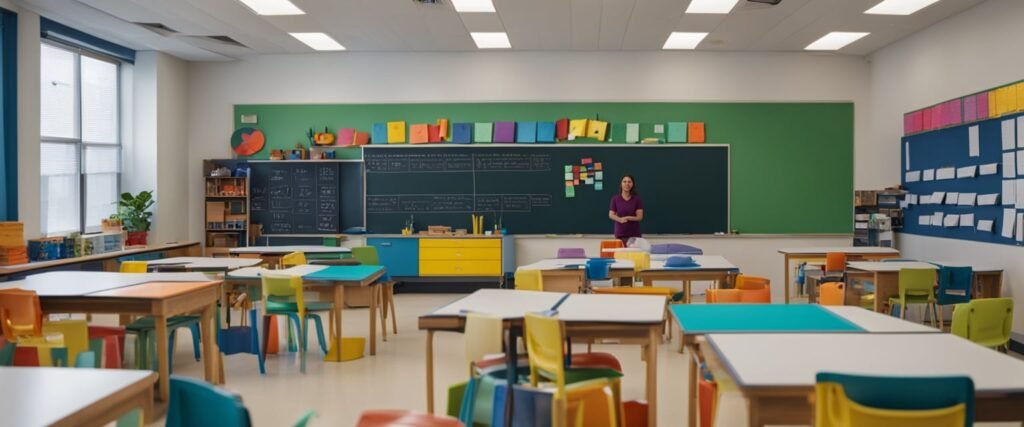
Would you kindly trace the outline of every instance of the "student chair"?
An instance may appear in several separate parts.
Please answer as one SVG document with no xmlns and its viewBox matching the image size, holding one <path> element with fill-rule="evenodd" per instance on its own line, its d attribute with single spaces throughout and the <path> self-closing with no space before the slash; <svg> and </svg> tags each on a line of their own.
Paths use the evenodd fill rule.
<svg viewBox="0 0 1024 427">
<path fill-rule="evenodd" d="M 971 427 L 974 417 L 974 385 L 970 377 L 874 377 L 823 372 L 817 374 L 815 390 L 815 426 L 820 427 L 852 427 L 857 426 L 892 427 Z"/>
<path fill-rule="evenodd" d="M 637 273 L 650 268 L 650 254 L 646 252 L 615 252 L 614 259 L 627 260 L 634 262 L 634 280 Z"/>
<path fill-rule="evenodd" d="M 600 242 L 600 257 L 605 258 L 615 258 L 615 252 L 606 252 L 605 249 L 613 249 L 622 248 L 625 246 L 621 240 L 616 239 L 614 240 L 604 240 Z"/>
<path fill-rule="evenodd" d="M 842 282 L 828 282 L 819 286 L 818 290 L 819 292 L 818 301 L 820 305 L 839 306 L 845 304 L 845 288 L 846 284 Z"/>
<path fill-rule="evenodd" d="M 525 330 L 530 370 L 530 385 L 538 389 L 541 378 L 554 383 L 554 393 L 552 397 L 552 427 L 565 427 L 571 419 L 574 425 L 597 425 L 620 426 L 624 423 L 622 410 L 619 372 L 603 369 L 566 369 L 564 347 L 565 337 L 563 324 L 556 318 L 534 313 L 527 313 L 525 319 Z M 586 404 L 586 410 L 581 406 Z"/>
<path fill-rule="evenodd" d="M 77 366 L 79 355 L 85 353 L 90 352 L 88 330 L 88 323 L 84 320 L 69 319 L 57 321 L 44 321 L 42 328 L 43 334 L 48 336 L 59 335 L 63 336 L 64 347 L 67 357 L 66 362 L 72 362 Z M 66 363 L 62 366 L 72 366 Z"/>
<path fill-rule="evenodd" d="M 394 299 L 394 288 L 395 282 L 388 277 L 382 279 L 380 286 L 377 289 L 381 297 L 380 314 L 382 325 L 382 332 L 386 341 L 386 322 L 389 311 L 391 316 L 393 333 L 397 335 L 397 317 Z M 376 247 L 372 246 L 365 246 L 352 248 L 352 255 L 360 264 L 367 265 L 381 265 Z"/>
<path fill-rule="evenodd" d="M 42 337 L 42 312 L 38 296 L 35 292 L 21 289 L 2 289 L 0 293 L 0 325 L 4 337 L 8 342 L 17 343 L 21 337 Z"/>
<path fill-rule="evenodd" d="M 573 247 L 569 248 L 559 248 L 557 251 L 556 257 L 560 259 L 582 259 L 587 258 L 584 248 Z"/>
<path fill-rule="evenodd" d="M 514 284 L 516 290 L 539 291 L 543 291 L 543 287 L 542 270 L 517 269 L 514 274 Z"/>
<path fill-rule="evenodd" d="M 311 312 L 316 311 L 330 311 L 333 305 L 329 302 L 311 301 L 304 301 L 303 282 L 300 276 L 282 276 L 276 275 L 270 270 L 262 270 L 261 275 L 264 312 L 264 327 L 268 322 L 266 315 L 286 315 L 298 328 L 300 359 L 300 371 L 305 374 L 307 344 L 308 320 L 313 318 L 317 331 L 317 337 L 324 354 L 329 353 L 324 335 L 322 322 L 319 316 Z M 264 352 L 266 349 L 266 334 L 264 334 Z"/>
<path fill-rule="evenodd" d="M 208 425 L 215 425 L 227 427 L 248 427 L 252 424 L 248 411 L 238 396 L 199 380 L 191 378 L 178 376 L 171 376 L 170 381 L 170 395 L 165 426 L 170 427 L 178 427 Z"/>
<path fill-rule="evenodd" d="M 302 252 L 292 252 L 281 257 L 281 265 L 286 268 L 298 265 L 302 265 L 307 264 L 307 260 L 305 254 Z"/>
<path fill-rule="evenodd" d="M 926 311 L 931 308 L 932 325 L 935 326 L 938 316 L 935 295 L 936 269 L 900 269 L 898 277 L 898 296 L 890 298 L 889 303 L 894 309 L 897 304 L 900 310 L 899 315 L 901 319 L 906 319 L 906 304 L 926 304 Z"/>
<path fill-rule="evenodd" d="M 398 426 L 405 427 L 463 427 L 463 424 L 456 419 L 451 417 L 432 415 L 413 411 L 403 410 L 368 410 L 362 412 L 356 426 L 359 427 L 394 427 Z"/>
<path fill-rule="evenodd" d="M 706 296 L 706 303 L 710 304 L 721 303 L 740 303 L 740 290 L 736 289 L 708 289 Z"/>
<path fill-rule="evenodd" d="M 135 364 L 137 369 L 156 369 L 150 353 L 155 353 L 156 344 L 154 340 L 156 327 L 154 318 L 150 316 L 144 316 L 135 320 L 126 326 L 125 333 L 135 335 Z M 173 366 L 173 356 L 177 330 L 181 328 L 187 328 L 191 331 L 194 357 L 196 361 L 200 361 L 200 337 L 199 316 L 193 315 L 170 316 L 167 320 L 170 344 L 168 348 L 168 353 L 169 366 Z M 120 273 L 146 273 L 148 269 L 148 263 L 144 261 L 123 261 L 120 266 Z"/>
<path fill-rule="evenodd" d="M 740 290 L 740 303 L 771 303 L 770 279 L 762 277 L 746 275 L 740 274 L 736 279 L 736 289 Z"/>
<path fill-rule="evenodd" d="M 1013 300 L 1009 298 L 991 298 L 989 299 L 976 299 L 967 303 L 959 304 L 954 307 L 951 333 L 969 340 L 983 346 L 997 349 L 1006 352 L 1010 340 L 1013 312 Z"/>
</svg>

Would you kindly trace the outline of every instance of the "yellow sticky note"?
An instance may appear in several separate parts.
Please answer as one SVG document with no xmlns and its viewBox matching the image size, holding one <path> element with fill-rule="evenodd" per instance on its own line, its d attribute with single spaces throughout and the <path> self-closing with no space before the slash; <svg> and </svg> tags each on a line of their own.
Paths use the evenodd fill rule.
<svg viewBox="0 0 1024 427">
<path fill-rule="evenodd" d="M 1004 99 L 1005 109 L 1004 113 L 1013 113 L 1018 110 L 1016 89 L 1016 85 L 1004 87 Z"/>
<path fill-rule="evenodd" d="M 406 123 L 403 121 L 396 121 L 392 122 L 387 122 L 388 144 L 400 144 L 406 142 L 406 131 L 405 133 Z"/>
<path fill-rule="evenodd" d="M 996 105 L 997 91 L 993 90 L 988 92 L 989 96 L 988 98 L 989 110 L 989 117 L 997 117 L 998 115 L 996 109 Z"/>
<path fill-rule="evenodd" d="M 581 172 L 580 177 L 581 180 L 586 180 L 588 178 L 588 174 L 585 172 Z"/>
<path fill-rule="evenodd" d="M 588 119 L 574 119 L 570 121 L 569 134 L 578 137 L 586 137 L 587 131 Z"/>
<path fill-rule="evenodd" d="M 1024 82 L 1016 84 L 1017 104 L 1018 110 L 1024 110 Z"/>
<path fill-rule="evenodd" d="M 605 141 L 606 134 L 608 126 L 608 122 L 595 120 L 591 120 L 588 124 L 587 135 L 588 137 L 596 139 L 600 141 Z"/>
</svg>

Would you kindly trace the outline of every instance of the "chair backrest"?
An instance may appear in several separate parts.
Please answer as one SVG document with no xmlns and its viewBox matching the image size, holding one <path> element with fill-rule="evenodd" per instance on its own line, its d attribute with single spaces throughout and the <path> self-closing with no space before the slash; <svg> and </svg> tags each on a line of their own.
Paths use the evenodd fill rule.
<svg viewBox="0 0 1024 427">
<path fill-rule="evenodd" d="M 819 293 L 818 302 L 821 305 L 830 305 L 834 306 L 839 305 L 844 305 L 845 301 L 845 283 L 839 282 L 829 282 L 821 285 L 818 289 Z"/>
<path fill-rule="evenodd" d="M 846 268 L 846 263 L 847 257 L 845 253 L 841 252 L 828 252 L 826 255 L 825 267 L 824 271 L 827 273 L 836 272 L 844 272 Z"/>
<path fill-rule="evenodd" d="M 122 273 L 146 273 L 148 270 L 148 263 L 145 261 L 122 261 L 118 270 Z"/>
<path fill-rule="evenodd" d="M 519 290 L 538 291 L 543 291 L 542 270 L 517 269 L 514 275 L 514 279 L 515 289 Z"/>
<path fill-rule="evenodd" d="M 379 256 L 376 247 L 372 246 L 365 246 L 361 247 L 356 247 L 352 248 L 352 255 L 360 264 L 367 265 L 380 265 Z"/>
<path fill-rule="evenodd" d="M 531 385 L 537 386 L 542 374 L 556 383 L 557 391 L 554 397 L 557 399 L 565 396 L 565 362 L 563 349 L 564 335 L 563 325 L 559 319 L 535 313 L 526 313 L 525 318 L 525 332 L 530 370 L 530 377 Z"/>
<path fill-rule="evenodd" d="M 911 425 L 922 425 L 948 427 L 971 426 L 974 418 L 974 386 L 970 377 L 873 377 L 822 372 L 817 374 L 815 409 L 816 426 L 822 427 L 871 425 L 881 427 Z"/>
<path fill-rule="evenodd" d="M 261 280 L 264 308 L 269 297 L 294 297 L 300 313 L 305 311 L 303 297 L 302 278 L 297 276 L 274 275 L 273 270 L 261 270 Z"/>
<path fill-rule="evenodd" d="M 970 301 L 973 278 L 973 269 L 969 266 L 958 267 L 942 266 L 938 273 L 938 291 L 936 297 L 938 304 L 942 305 L 946 305 L 962 303 Z"/>
<path fill-rule="evenodd" d="M 921 296 L 934 296 L 937 273 L 935 269 L 924 269 L 906 268 L 900 270 L 898 276 L 898 281 L 899 297 L 902 299 L 908 295 Z"/>
<path fill-rule="evenodd" d="M 396 426 L 407 427 L 462 427 L 463 425 L 460 421 L 454 418 L 409 411 L 403 410 L 369 410 L 363 412 L 357 422 L 356 427 L 392 427 Z"/>
<path fill-rule="evenodd" d="M 293 252 L 283 256 L 281 259 L 282 266 L 287 267 L 299 265 L 307 264 L 307 260 L 305 254 L 302 252 Z"/>
<path fill-rule="evenodd" d="M 21 289 L 6 289 L 0 291 L 0 324 L 4 337 L 11 342 L 17 342 L 19 337 L 42 335 L 42 312 L 38 296 L 35 292 Z"/>
<path fill-rule="evenodd" d="M 170 396 L 165 425 L 169 427 L 179 427 L 205 425 L 214 425 L 228 427 L 249 427 L 251 423 L 248 411 L 242 403 L 239 397 L 225 390 L 219 389 L 205 382 L 187 377 L 171 376 L 170 381 Z"/>
<path fill-rule="evenodd" d="M 604 240 L 600 242 L 600 247 L 601 251 L 600 253 L 600 257 L 605 258 L 615 258 L 615 252 L 605 252 L 604 249 L 609 249 L 622 248 L 625 246 L 621 240 Z"/>
<path fill-rule="evenodd" d="M 591 258 L 593 259 L 588 259 L 585 265 L 586 278 L 589 280 L 608 280 L 610 277 L 610 266 L 614 263 L 614 259 L 600 258 Z"/>
<path fill-rule="evenodd" d="M 567 248 L 559 248 L 557 251 L 556 257 L 561 259 L 565 259 L 567 258 L 572 259 L 587 258 L 584 248 L 572 247 Z"/>
<path fill-rule="evenodd" d="M 1013 300 L 1008 298 L 973 299 L 969 304 L 969 315 L 967 331 L 968 339 L 985 346 L 994 347 L 1006 345 L 1010 338 L 1013 313 Z"/>
<path fill-rule="evenodd" d="M 14 353 L 17 346 L 13 343 L 9 342 L 2 336 L 0 336 L 0 366 L 12 366 L 14 358 Z"/>
<path fill-rule="evenodd" d="M 765 287 L 758 289 L 739 289 L 740 303 L 750 303 L 771 304 L 771 293 L 769 288 Z"/>
<path fill-rule="evenodd" d="M 737 289 L 708 289 L 707 292 L 706 303 L 739 303 L 741 299 L 740 295 L 741 291 Z"/>
<path fill-rule="evenodd" d="M 466 361 L 467 367 L 486 356 L 503 352 L 503 326 L 501 317 L 480 313 L 470 312 L 467 316 L 463 335 L 464 341 Z"/>
<path fill-rule="evenodd" d="M 737 276 L 735 287 L 737 289 L 758 290 L 770 287 L 770 280 L 766 278 L 741 274 Z"/>
<path fill-rule="evenodd" d="M 650 268 L 650 254 L 646 252 L 633 251 L 635 252 L 616 252 L 614 256 L 615 259 L 629 260 L 634 263 L 634 271 L 638 272 Z"/>
<path fill-rule="evenodd" d="M 48 336 L 55 334 L 59 334 L 63 336 L 64 345 L 67 349 L 69 363 L 74 363 L 78 358 L 79 354 L 90 351 L 89 346 L 88 325 L 86 320 L 71 319 L 56 321 L 45 321 L 42 327 L 43 333 Z"/>
</svg>

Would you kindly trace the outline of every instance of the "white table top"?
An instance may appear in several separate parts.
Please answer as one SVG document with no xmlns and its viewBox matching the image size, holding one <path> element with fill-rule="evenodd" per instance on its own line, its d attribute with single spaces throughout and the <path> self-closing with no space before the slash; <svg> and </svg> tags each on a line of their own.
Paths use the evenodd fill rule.
<svg viewBox="0 0 1024 427">
<path fill-rule="evenodd" d="M 709 334 L 707 339 L 740 387 L 814 387 L 816 373 L 824 371 L 865 375 L 892 376 L 936 376 L 965 375 L 971 377 L 978 393 L 993 392 L 1024 392 L 1024 362 L 949 334 Z"/>
<path fill-rule="evenodd" d="M 566 293 L 527 291 L 496 289 L 480 289 L 469 295 L 456 300 L 429 313 L 424 316 L 465 316 L 467 312 L 476 312 L 493 315 L 506 319 L 521 319 L 529 312 L 540 312 L 550 310 L 567 295 Z"/>
<path fill-rule="evenodd" d="M 526 270 L 557 270 L 564 269 L 568 266 L 577 265 L 579 269 L 583 269 L 587 261 L 585 258 L 555 258 L 551 259 L 546 259 L 530 264 L 518 267 L 517 269 Z M 634 268 L 634 263 L 629 260 L 614 260 L 610 267 L 612 269 L 619 269 L 630 270 Z"/>
<path fill-rule="evenodd" d="M 274 270 L 266 270 L 260 267 L 247 267 L 228 272 L 226 276 L 227 279 L 245 280 L 260 279 L 262 271 L 269 271 L 272 275 L 279 276 L 303 276 L 314 273 L 330 266 L 327 265 L 297 265 L 286 269 Z"/>
<path fill-rule="evenodd" d="M 897 272 L 903 269 L 928 269 L 937 270 L 940 268 L 934 264 L 916 261 L 900 262 L 874 262 L 859 261 L 848 263 L 848 268 L 872 272 Z"/>
<path fill-rule="evenodd" d="M 35 291 L 40 297 L 53 296 L 74 296 L 85 295 L 150 282 L 208 282 L 212 278 L 202 273 L 193 272 L 187 273 L 129 273 L 78 271 L 65 271 L 43 273 L 29 276 L 22 280 L 0 283 L 0 289 L 18 288 Z"/>
<path fill-rule="evenodd" d="M 285 254 L 295 252 L 300 252 L 310 254 L 331 254 L 350 253 L 352 249 L 345 247 L 322 246 L 312 245 L 291 245 L 289 246 L 255 246 L 232 248 L 229 252 L 233 254 Z"/>
<path fill-rule="evenodd" d="M 876 312 L 855 306 L 822 306 L 826 309 L 860 327 L 866 332 L 871 333 L 939 333 L 940 331 L 934 328 L 921 324 L 900 319 L 896 317 Z"/>
<path fill-rule="evenodd" d="M 218 258 L 208 257 L 174 257 L 146 262 L 150 266 L 179 266 L 194 269 L 204 269 L 231 270 L 259 265 L 263 260 L 255 258 L 244 258 L 222 257 Z"/>
<path fill-rule="evenodd" d="M 700 266 L 695 268 L 677 269 L 680 271 L 706 271 L 729 270 L 738 270 L 738 268 L 722 256 L 710 255 L 695 255 L 691 258 Z M 666 269 L 664 266 L 666 260 L 651 260 L 649 270 L 677 270 L 675 269 Z"/>
<path fill-rule="evenodd" d="M 5 425 L 31 427 L 51 425 L 63 421 L 108 397 L 142 381 L 155 374 L 149 371 L 110 369 L 84 369 L 37 367 L 0 367 L 0 411 Z"/>
<path fill-rule="evenodd" d="M 666 298 L 662 296 L 644 295 L 587 294 L 570 294 L 557 308 L 557 318 L 567 322 L 641 323 L 650 323 L 659 324 L 664 321 L 665 315 Z"/>
<path fill-rule="evenodd" d="M 788 254 L 806 255 L 817 254 L 825 254 L 831 252 L 840 252 L 848 254 L 897 254 L 900 252 L 894 248 L 884 247 L 861 247 L 849 246 L 847 247 L 808 247 L 782 248 L 778 250 L 779 253 Z"/>
</svg>

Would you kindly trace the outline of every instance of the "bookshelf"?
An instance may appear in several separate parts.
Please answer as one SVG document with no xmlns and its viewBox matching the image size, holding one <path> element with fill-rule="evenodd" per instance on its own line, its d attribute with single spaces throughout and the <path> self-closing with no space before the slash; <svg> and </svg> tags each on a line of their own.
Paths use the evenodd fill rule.
<svg viewBox="0 0 1024 427">
<path fill-rule="evenodd" d="M 855 191 L 854 204 L 854 246 L 873 246 L 894 247 L 894 230 L 902 229 L 904 222 L 903 210 L 901 205 L 905 198 L 907 192 L 898 188 L 888 188 L 884 190 L 861 190 Z"/>
<path fill-rule="evenodd" d="M 247 246 L 249 239 L 250 218 L 249 211 L 250 184 L 249 169 L 244 163 L 209 160 L 204 160 L 203 166 L 205 186 L 204 209 L 205 248 L 227 248 Z"/>
</svg>

